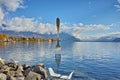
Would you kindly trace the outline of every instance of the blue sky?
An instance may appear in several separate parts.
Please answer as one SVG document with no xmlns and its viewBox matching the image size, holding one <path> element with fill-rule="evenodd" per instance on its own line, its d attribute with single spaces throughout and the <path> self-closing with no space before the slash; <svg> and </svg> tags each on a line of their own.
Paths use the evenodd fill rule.
<svg viewBox="0 0 120 80">
<path fill-rule="evenodd" d="M 4 15 L 2 16 L 0 16 L 0 24 L 4 23 L 4 24 L 8 25 L 8 28 L 7 29 L 19 31 L 25 30 L 30 31 L 38 32 L 42 33 L 46 33 L 50 32 L 54 33 L 55 27 L 55 21 L 57 17 L 59 17 L 61 21 L 61 31 L 66 32 L 78 38 L 83 38 L 83 39 L 87 38 L 91 38 L 96 37 L 107 34 L 112 34 L 116 33 L 116 34 L 120 33 L 120 26 L 119 28 L 120 22 L 120 0 L 11 0 L 11 2 L 10 4 L 10 0 L 0 0 L 0 14 Z M 39 28 L 41 30 L 36 30 Z"/>
<path fill-rule="evenodd" d="M 113 23 L 118 22 L 120 21 L 120 13 L 114 5 L 118 4 L 117 0 L 28 0 L 24 2 L 24 9 L 19 9 L 15 12 L 10 14 L 9 17 L 10 15 L 15 16 L 23 16 L 27 17 L 42 18 L 42 21 L 47 23 L 53 23 L 54 25 L 56 17 L 58 17 L 60 18 L 62 22 L 66 22 L 72 24 L 82 22 L 86 24 L 101 24 L 99 23 L 105 24 L 109 24 Z"/>
<path fill-rule="evenodd" d="M 50 23 L 55 24 L 55 20 L 57 16 L 58 17 L 60 18 L 62 22 L 66 22 L 70 24 L 72 24 L 82 22 L 86 24 L 109 24 L 113 23 L 118 22 L 120 21 L 120 12 L 118 12 L 116 7 L 114 5 L 118 4 L 117 0 L 34 0 L 26 0 L 28 1 L 24 1 L 24 9 L 19 9 L 15 12 L 12 13 L 8 16 L 23 16 L 31 18 L 32 17 L 37 18 L 41 18 L 43 22 L 48 23 L 46 22 Z"/>
</svg>

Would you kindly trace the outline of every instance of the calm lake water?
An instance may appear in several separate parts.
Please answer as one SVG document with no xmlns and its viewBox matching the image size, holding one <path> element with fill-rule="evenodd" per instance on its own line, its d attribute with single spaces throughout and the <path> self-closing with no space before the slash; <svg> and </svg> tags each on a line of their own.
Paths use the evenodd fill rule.
<svg viewBox="0 0 120 80">
<path fill-rule="evenodd" d="M 52 67 L 55 71 L 56 72 L 67 75 L 72 71 L 74 71 L 73 77 L 72 80 L 120 80 L 120 43 L 110 42 L 62 42 L 60 43 L 61 49 L 56 49 L 57 42 L 51 43 L 46 43 L 28 42 L 10 43 L 4 42 L 6 43 L 0 43 L 0 57 L 4 58 L 7 62 L 8 61 L 11 59 L 15 59 L 13 60 L 19 61 L 20 64 L 27 64 L 32 65 L 41 63 L 45 64 L 47 68 L 50 67 Z"/>
</svg>

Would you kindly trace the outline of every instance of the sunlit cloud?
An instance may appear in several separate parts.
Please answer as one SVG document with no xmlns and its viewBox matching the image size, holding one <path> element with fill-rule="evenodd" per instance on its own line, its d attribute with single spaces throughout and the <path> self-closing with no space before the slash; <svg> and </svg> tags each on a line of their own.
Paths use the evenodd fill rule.
<svg viewBox="0 0 120 80">
<path fill-rule="evenodd" d="M 9 11 L 15 12 L 18 8 L 24 8 L 23 5 L 23 0 L 0 0 L 0 26 L 1 26 L 6 15 Z"/>
<path fill-rule="evenodd" d="M 44 23 L 46 24 L 39 22 L 33 18 L 18 17 L 15 17 L 13 18 L 12 19 L 5 22 L 5 23 L 7 26 L 6 30 L 7 29 L 8 30 L 19 31 L 17 32 L 22 31 L 28 31 L 35 32 L 43 34 L 47 33 L 48 34 L 52 33 L 55 34 L 56 33 L 56 29 L 54 25 L 49 23 Z"/>
<path fill-rule="evenodd" d="M 7 27 L 6 29 L 10 30 L 19 31 L 29 31 L 34 30 L 34 26 L 36 25 L 33 18 L 27 18 L 21 17 L 23 18 L 16 17 L 15 18 L 11 18 L 13 19 L 7 21 L 6 23 Z"/>
<path fill-rule="evenodd" d="M 90 35 L 86 35 L 83 33 L 94 31 L 103 30 L 101 31 L 108 30 L 111 28 L 107 25 L 99 24 L 94 24 L 86 25 L 82 23 L 77 23 L 79 24 L 73 24 L 73 26 L 69 27 L 65 25 L 63 26 L 62 27 L 62 31 L 72 35 L 73 36 L 80 39 L 82 38 L 82 39 L 86 38 L 84 39 L 88 38 L 87 39 L 92 37 L 94 37 Z"/>
<path fill-rule="evenodd" d="M 16 11 L 18 7 L 19 8 L 23 8 L 22 4 L 23 6 L 23 0 L 0 0 L 0 7 L 4 7 L 3 6 L 9 11 Z"/>
<path fill-rule="evenodd" d="M 56 29 L 54 25 L 49 23 L 43 24 L 45 23 L 38 23 L 37 29 L 38 27 L 37 32 L 38 32 L 42 34 L 46 33 L 49 34 L 51 33 L 54 34 L 56 33 Z M 35 27 L 35 29 L 36 29 L 36 28 Z"/>
<path fill-rule="evenodd" d="M 15 17 L 7 21 L 6 22 L 5 24 L 7 25 L 6 29 L 8 30 L 19 31 L 17 32 L 22 31 L 27 31 L 36 32 L 42 34 L 56 34 L 57 30 L 56 32 L 56 25 L 55 25 L 48 23 L 44 23 L 40 22 L 37 20 L 36 20 L 33 18 L 17 17 Z M 96 31 L 100 30 L 104 31 L 105 30 L 109 30 L 110 28 L 109 26 L 101 24 L 92 24 L 86 25 L 82 23 L 74 24 L 71 26 L 69 26 L 65 23 L 61 23 L 60 32 L 68 33 L 69 34 L 75 37 L 80 39 L 83 38 L 81 39 L 87 38 L 87 39 L 91 37 L 93 38 L 93 34 L 92 36 L 90 35 L 85 35 L 84 33 L 88 32 L 88 33 L 92 31 Z"/>
</svg>

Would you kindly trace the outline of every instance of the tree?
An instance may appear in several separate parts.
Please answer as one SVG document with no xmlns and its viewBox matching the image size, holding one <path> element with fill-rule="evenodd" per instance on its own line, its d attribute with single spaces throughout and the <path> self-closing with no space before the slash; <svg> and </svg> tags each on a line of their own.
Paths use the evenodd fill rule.
<svg viewBox="0 0 120 80">
<path fill-rule="evenodd" d="M 9 37 L 7 34 L 0 34 L 0 41 L 7 41 Z"/>
</svg>

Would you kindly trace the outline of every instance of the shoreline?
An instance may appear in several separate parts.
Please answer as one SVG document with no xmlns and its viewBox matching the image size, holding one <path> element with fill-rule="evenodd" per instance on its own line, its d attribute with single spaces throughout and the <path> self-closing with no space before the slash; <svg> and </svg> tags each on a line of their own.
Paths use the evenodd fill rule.
<svg viewBox="0 0 120 80">
<path fill-rule="evenodd" d="M 3 61 L 5 60 L 0 58 L 0 80 L 51 80 L 48 78 L 47 71 L 47 70 L 44 64 L 38 64 L 31 66 L 30 66 L 27 64 L 20 65 L 20 64 L 15 62 L 14 60 L 10 60 L 9 62 Z"/>
</svg>

